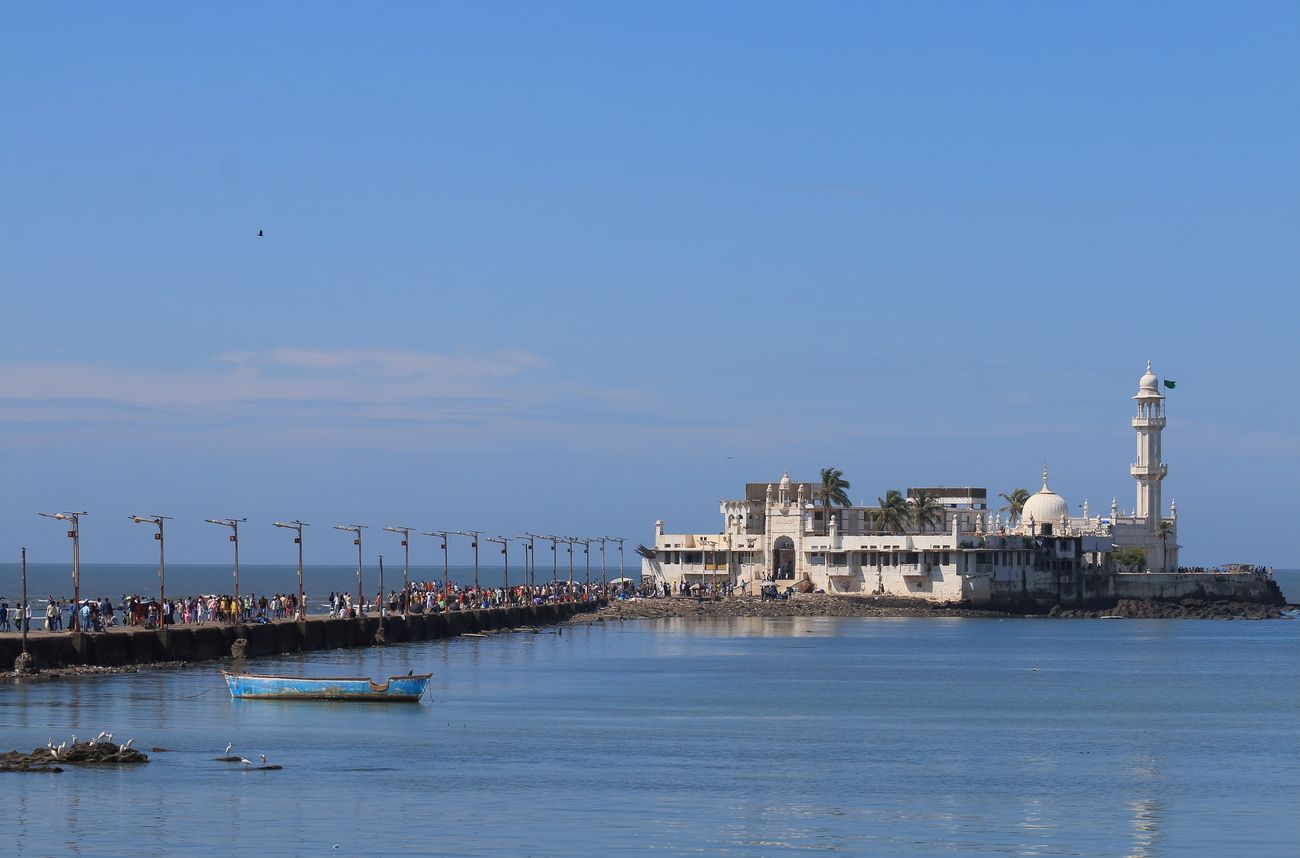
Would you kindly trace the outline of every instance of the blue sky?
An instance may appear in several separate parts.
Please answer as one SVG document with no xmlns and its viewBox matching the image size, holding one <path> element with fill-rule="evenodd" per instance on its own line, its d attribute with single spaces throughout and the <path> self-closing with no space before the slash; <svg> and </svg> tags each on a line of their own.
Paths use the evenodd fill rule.
<svg viewBox="0 0 1300 858">
<path fill-rule="evenodd" d="M 149 562 L 154 546 L 127 513 L 174 514 L 168 553 L 178 561 L 221 561 L 229 548 L 202 517 L 249 516 L 248 562 L 290 560 L 273 519 L 649 538 L 658 517 L 672 530 L 718 528 L 716 501 L 755 481 L 842 467 L 862 501 L 914 484 L 1036 488 L 1043 461 L 1070 503 L 1133 506 L 1131 396 L 1147 360 L 1180 384 L 1170 397 L 1165 497 L 1178 499 L 1185 561 L 1298 565 L 1287 515 L 1300 472 L 1297 321 L 1300 316 L 1300 7 L 1286 3 L 661 3 L 205 3 L 9 4 L 0 15 L 0 68 L 6 81 L 0 159 L 0 269 L 6 332 L 0 345 L 0 548 L 58 562 L 67 544 L 37 510 L 84 508 L 87 562 Z M 320 533 L 308 562 L 349 563 L 350 543 Z"/>
</svg>

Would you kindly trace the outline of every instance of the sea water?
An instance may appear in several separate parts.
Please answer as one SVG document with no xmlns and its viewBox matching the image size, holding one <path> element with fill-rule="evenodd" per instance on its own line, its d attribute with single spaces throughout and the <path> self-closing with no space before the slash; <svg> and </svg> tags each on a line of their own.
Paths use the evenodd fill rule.
<svg viewBox="0 0 1300 858">
<path fill-rule="evenodd" d="M 252 670 L 306 675 L 378 675 L 432 671 L 431 699 L 417 705 L 233 701 L 213 663 L 177 670 L 0 685 L 0 747 L 25 749 L 108 730 L 137 747 L 166 746 L 146 766 L 0 776 L 6 851 L 19 856 L 229 854 L 235 850 L 294 855 L 432 854 L 489 855 L 731 854 L 1293 856 L 1300 837 L 1300 746 L 1300 623 L 1292 621 L 750 618 L 627 622 L 257 660 Z M 281 771 L 247 771 L 243 765 L 215 762 L 227 743 L 254 763 L 263 752 Z"/>
</svg>

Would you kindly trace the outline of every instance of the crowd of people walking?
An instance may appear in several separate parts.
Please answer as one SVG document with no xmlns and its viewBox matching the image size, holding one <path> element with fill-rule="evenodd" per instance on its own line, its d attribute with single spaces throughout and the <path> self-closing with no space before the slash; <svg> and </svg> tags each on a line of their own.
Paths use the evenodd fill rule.
<svg viewBox="0 0 1300 858">
<path fill-rule="evenodd" d="M 199 595 L 169 599 L 161 605 L 155 597 L 125 594 L 116 603 L 108 598 L 84 599 L 78 609 L 71 600 L 48 596 L 42 604 L 12 605 L 0 599 L 0 632 L 28 630 L 61 631 L 78 627 L 89 632 L 124 627 L 155 629 L 160 626 L 214 623 L 262 623 L 311 615 L 311 610 L 300 611 L 297 594 L 279 594 Z M 629 578 L 607 583 L 556 581 L 541 584 L 494 587 L 478 587 L 434 580 L 412 582 L 408 587 L 379 594 L 359 604 L 353 593 L 333 592 L 322 606 L 331 617 L 354 618 L 361 615 L 446 612 L 613 599 L 670 597 L 673 593 L 667 584 L 634 586 Z M 699 588 L 712 596 L 715 585 Z M 685 590 L 678 595 L 699 595 Z"/>
<path fill-rule="evenodd" d="M 117 604 L 106 597 L 83 600 L 75 615 L 72 600 L 46 597 L 43 608 L 34 609 L 44 631 L 58 631 L 78 626 L 85 631 L 100 631 L 115 627 L 157 628 L 161 621 L 164 625 L 248 622 L 265 622 L 297 616 L 299 599 L 293 594 L 256 595 L 246 594 L 237 599 L 230 595 L 199 595 L 166 600 L 161 606 L 156 598 L 137 595 L 123 595 Z M 10 607 L 7 600 L 0 602 L 0 631 L 21 631 L 25 623 L 30 631 L 35 631 L 32 603 Z"/>
</svg>

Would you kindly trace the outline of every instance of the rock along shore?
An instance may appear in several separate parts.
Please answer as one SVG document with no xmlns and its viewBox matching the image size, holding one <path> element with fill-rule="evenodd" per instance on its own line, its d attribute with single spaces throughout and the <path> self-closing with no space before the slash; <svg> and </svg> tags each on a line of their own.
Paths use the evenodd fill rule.
<svg viewBox="0 0 1300 858">
<path fill-rule="evenodd" d="M 614 620 L 654 619 L 686 617 L 726 618 L 743 617 L 948 617 L 975 618 L 1042 617 L 1059 618 L 1098 618 L 1104 616 L 1131 618 L 1226 619 L 1270 619 L 1284 616 L 1279 607 L 1237 602 L 1206 602 L 1191 600 L 1176 602 L 1122 600 L 1112 607 L 1095 610 L 1063 610 L 1059 608 L 1037 613 L 1014 613 L 912 599 L 797 594 L 785 601 L 746 596 L 698 600 L 692 597 L 679 597 L 614 601 L 593 612 L 566 618 L 565 624 L 581 624 Z"/>
</svg>

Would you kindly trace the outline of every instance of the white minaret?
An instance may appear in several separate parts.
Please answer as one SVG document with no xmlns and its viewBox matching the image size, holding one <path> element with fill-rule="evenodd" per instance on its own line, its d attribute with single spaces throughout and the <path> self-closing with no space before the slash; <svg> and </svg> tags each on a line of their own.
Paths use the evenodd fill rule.
<svg viewBox="0 0 1300 858">
<path fill-rule="evenodd" d="M 1161 462 L 1161 433 L 1166 423 L 1163 402 L 1165 398 L 1159 391 L 1157 379 L 1148 360 L 1146 373 L 1141 377 L 1139 391 L 1133 398 L 1137 401 L 1137 415 L 1131 420 L 1137 436 L 1137 458 L 1130 470 L 1137 483 L 1135 518 L 1144 520 L 1148 529 L 1154 532 L 1161 518 L 1161 482 L 1167 474 L 1167 466 Z"/>
</svg>

